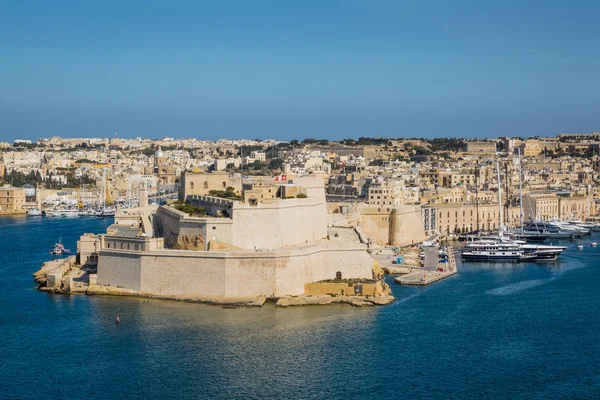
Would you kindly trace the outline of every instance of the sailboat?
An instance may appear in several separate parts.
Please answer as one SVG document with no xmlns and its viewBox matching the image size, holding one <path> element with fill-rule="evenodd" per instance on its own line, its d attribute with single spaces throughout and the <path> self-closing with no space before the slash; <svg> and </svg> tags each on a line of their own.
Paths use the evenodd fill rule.
<svg viewBox="0 0 600 400">
<path fill-rule="evenodd" d="M 510 261 L 540 261 L 555 260 L 567 247 L 561 246 L 529 244 L 522 240 L 517 240 L 508 236 L 503 225 L 502 212 L 502 200 L 499 162 L 497 162 L 498 195 L 499 213 L 500 222 L 498 236 L 490 237 L 485 240 L 474 241 L 466 245 L 462 254 L 463 260 Z M 521 235 L 524 234 L 522 219 L 523 218 L 522 205 L 521 157 L 519 152 L 520 197 L 520 207 Z"/>
</svg>

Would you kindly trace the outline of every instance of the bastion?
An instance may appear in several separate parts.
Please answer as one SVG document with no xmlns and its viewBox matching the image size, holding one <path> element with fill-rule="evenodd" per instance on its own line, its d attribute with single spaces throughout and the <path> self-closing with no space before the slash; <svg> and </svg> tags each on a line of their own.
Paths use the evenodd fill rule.
<svg viewBox="0 0 600 400">
<path fill-rule="evenodd" d="M 185 201 L 204 212 L 200 215 L 190 215 L 171 206 L 152 207 L 147 205 L 146 189 L 140 190 L 141 208 L 118 210 L 114 224 L 103 234 L 82 236 L 78 244 L 77 264 L 84 272 L 77 277 L 92 276 L 85 291 L 89 294 L 117 294 L 199 301 L 220 304 L 261 304 L 267 299 L 288 299 L 280 305 L 319 304 L 314 299 L 305 301 L 290 301 L 299 296 L 305 298 L 323 295 L 356 305 L 365 305 L 364 297 L 371 299 L 368 305 L 393 302 L 388 286 L 373 274 L 375 263 L 368 252 L 368 246 L 354 228 L 328 227 L 323 182 L 318 178 L 296 178 L 280 186 L 268 181 L 245 183 L 241 199 L 230 199 L 211 196 L 191 195 Z M 57 271 L 64 271 L 63 266 L 51 270 L 43 277 L 57 287 Z M 350 284 L 348 293 L 338 292 L 346 283 Z M 337 282 L 338 286 L 330 284 L 310 285 L 319 282 Z M 81 285 L 69 284 L 79 290 Z M 69 271 L 76 269 L 69 263 Z"/>
</svg>

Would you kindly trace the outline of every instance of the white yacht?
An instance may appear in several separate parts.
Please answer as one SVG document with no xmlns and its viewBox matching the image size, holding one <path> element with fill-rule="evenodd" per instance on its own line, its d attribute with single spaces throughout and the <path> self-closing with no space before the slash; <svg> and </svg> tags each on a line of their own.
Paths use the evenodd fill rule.
<svg viewBox="0 0 600 400">
<path fill-rule="evenodd" d="M 561 225 L 550 222 L 538 220 L 534 220 L 527 223 L 522 226 L 521 230 L 526 233 L 537 233 L 542 234 L 546 236 L 551 239 L 573 239 L 582 236 L 581 232 L 575 229 L 566 229 Z"/>
<path fill-rule="evenodd" d="M 114 217 L 116 213 L 116 209 L 113 207 L 105 207 L 107 208 L 103 208 L 101 212 L 100 217 L 105 218 L 110 217 Z"/>
<path fill-rule="evenodd" d="M 536 256 L 531 254 L 526 254 L 519 244 L 512 242 L 506 243 L 496 240 L 479 240 L 468 243 L 464 247 L 462 253 L 462 259 L 465 261 L 513 261 L 515 262 L 529 260 L 533 260 Z"/>
<path fill-rule="evenodd" d="M 78 216 L 78 212 L 77 209 L 64 209 L 59 211 L 59 216 L 65 218 L 73 218 Z"/>
<path fill-rule="evenodd" d="M 30 216 L 42 216 L 43 214 L 43 213 L 40 209 L 36 208 L 32 208 L 27 211 L 27 215 Z"/>
</svg>

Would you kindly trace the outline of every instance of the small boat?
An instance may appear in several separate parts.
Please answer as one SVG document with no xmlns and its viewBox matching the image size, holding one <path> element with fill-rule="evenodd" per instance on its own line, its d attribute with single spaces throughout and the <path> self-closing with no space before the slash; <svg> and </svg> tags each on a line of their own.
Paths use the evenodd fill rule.
<svg viewBox="0 0 600 400">
<path fill-rule="evenodd" d="M 597 245 L 597 243 L 596 242 L 592 242 L 591 245 L 592 247 L 596 247 Z"/>
<path fill-rule="evenodd" d="M 50 254 L 53 255 L 59 255 L 70 254 L 71 252 L 72 251 L 64 247 L 60 240 L 58 243 L 56 243 L 50 251 Z"/>
<path fill-rule="evenodd" d="M 73 218 L 78 216 L 78 211 L 75 209 L 64 209 L 60 211 L 60 216 L 64 218 Z"/>
<path fill-rule="evenodd" d="M 582 245 L 577 245 L 577 247 L 580 251 L 581 250 L 585 247 Z"/>
<path fill-rule="evenodd" d="M 103 209 L 102 209 L 101 213 L 99 216 L 102 218 L 114 217 L 116 213 L 116 209 L 114 208 L 108 207 Z"/>
<path fill-rule="evenodd" d="M 31 209 L 27 211 L 27 213 L 28 216 L 42 216 L 43 214 L 43 213 L 40 209 L 34 208 Z"/>
</svg>

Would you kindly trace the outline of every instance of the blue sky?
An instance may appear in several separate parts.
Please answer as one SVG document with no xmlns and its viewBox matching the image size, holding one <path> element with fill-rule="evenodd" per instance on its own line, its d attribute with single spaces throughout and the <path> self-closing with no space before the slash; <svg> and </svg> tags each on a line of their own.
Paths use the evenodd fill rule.
<svg viewBox="0 0 600 400">
<path fill-rule="evenodd" d="M 311 137 L 337 139 L 362 136 L 411 137 L 478 137 L 552 135 L 561 132 L 600 132 L 600 31 L 597 27 L 600 2 L 584 0 L 338 0 L 59 1 L 7 0 L 0 2 L 0 141 L 58 135 L 68 137 L 109 137 L 115 128 L 122 137 L 270 138 L 287 139 Z"/>
</svg>

